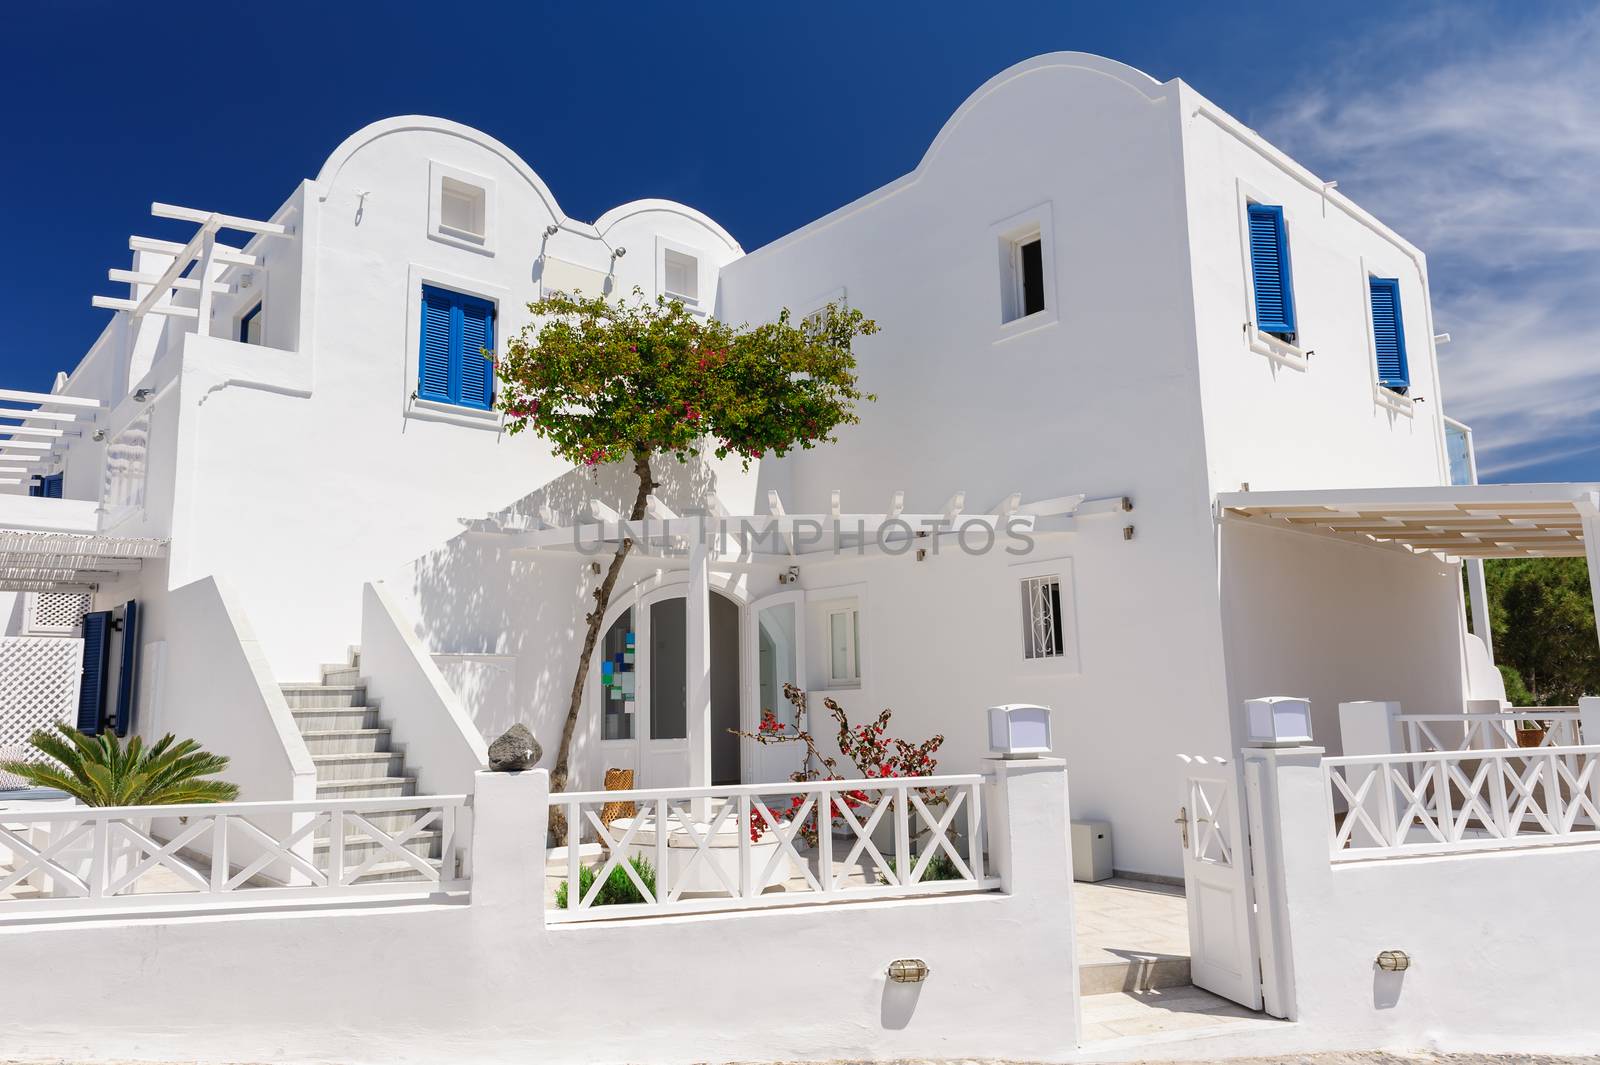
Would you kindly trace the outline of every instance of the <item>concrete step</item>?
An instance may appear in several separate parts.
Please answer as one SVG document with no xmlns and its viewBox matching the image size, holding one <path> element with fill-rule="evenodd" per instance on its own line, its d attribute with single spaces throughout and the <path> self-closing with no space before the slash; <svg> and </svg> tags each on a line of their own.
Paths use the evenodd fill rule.
<svg viewBox="0 0 1600 1065">
<path fill-rule="evenodd" d="M 302 734 L 334 730 L 367 729 L 378 727 L 377 707 L 355 707 L 303 709 L 291 711 L 297 725 Z"/>
<path fill-rule="evenodd" d="M 382 798 L 414 795 L 415 778 L 408 776 L 374 776 L 363 779 L 350 778 L 342 779 L 319 779 L 316 787 L 317 799 L 328 799 Z"/>
<path fill-rule="evenodd" d="M 403 768 L 403 758 L 399 752 L 376 752 L 372 753 L 329 754 L 312 755 L 318 781 L 357 780 L 398 775 Z"/>
<path fill-rule="evenodd" d="M 309 730 L 302 728 L 302 735 L 309 753 L 315 758 L 320 755 L 367 753 L 385 753 L 389 751 L 390 729 L 373 727 L 324 730 Z"/>
<path fill-rule="evenodd" d="M 1135 954 L 1124 960 L 1084 963 L 1079 965 L 1080 993 L 1085 996 L 1092 995 L 1190 986 L 1190 959 L 1181 955 L 1153 954 Z"/>
<path fill-rule="evenodd" d="M 359 666 L 339 664 L 325 664 L 321 666 L 322 685 L 358 685 L 361 681 Z"/>
<path fill-rule="evenodd" d="M 341 707 L 359 707 L 365 705 L 365 688 L 360 685 L 328 685 L 307 682 L 283 684 L 281 688 L 290 709 L 334 708 Z"/>
<path fill-rule="evenodd" d="M 391 855 L 391 860 L 398 862 L 379 840 L 367 834 L 346 834 L 344 848 L 344 861 L 347 868 L 365 861 L 376 852 L 383 851 Z M 422 831 L 401 844 L 404 850 L 425 858 L 438 858 L 442 844 L 442 830 Z M 327 837 L 314 841 L 314 861 L 318 868 L 325 869 L 331 842 Z"/>
</svg>

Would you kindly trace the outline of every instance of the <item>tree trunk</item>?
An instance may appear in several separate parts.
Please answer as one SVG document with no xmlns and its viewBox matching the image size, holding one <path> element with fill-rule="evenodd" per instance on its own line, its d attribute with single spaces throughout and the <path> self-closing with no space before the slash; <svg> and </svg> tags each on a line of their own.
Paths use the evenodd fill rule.
<svg viewBox="0 0 1600 1065">
<path fill-rule="evenodd" d="M 552 793 L 564 791 L 569 778 L 571 749 L 593 653 L 600 637 L 606 613 L 624 561 L 632 546 L 631 538 L 621 538 L 603 580 L 593 593 L 595 603 L 591 612 L 586 615 L 587 629 L 571 690 L 568 709 L 549 786 Z M 638 482 L 636 498 L 628 518 L 629 522 L 638 522 L 644 517 L 649 496 L 656 485 L 652 476 L 648 452 L 634 451 L 634 467 Z M 557 845 L 565 845 L 567 829 L 564 809 L 551 804 L 548 827 Z"/>
</svg>

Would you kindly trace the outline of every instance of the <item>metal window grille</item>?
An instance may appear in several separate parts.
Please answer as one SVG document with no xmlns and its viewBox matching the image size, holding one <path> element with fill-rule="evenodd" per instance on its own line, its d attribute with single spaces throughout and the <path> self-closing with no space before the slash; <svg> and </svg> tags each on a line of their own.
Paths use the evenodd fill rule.
<svg viewBox="0 0 1600 1065">
<path fill-rule="evenodd" d="M 1063 653 L 1062 607 L 1060 577 L 1052 575 L 1026 579 L 1021 582 L 1024 627 L 1023 640 L 1024 657 L 1031 660 L 1060 657 Z"/>
</svg>

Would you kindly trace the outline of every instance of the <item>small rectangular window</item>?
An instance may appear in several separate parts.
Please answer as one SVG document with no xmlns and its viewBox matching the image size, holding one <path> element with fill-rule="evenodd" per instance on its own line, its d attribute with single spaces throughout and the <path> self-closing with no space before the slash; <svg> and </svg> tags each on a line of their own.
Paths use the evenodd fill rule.
<svg viewBox="0 0 1600 1065">
<path fill-rule="evenodd" d="M 1250 203 L 1248 207 L 1248 230 L 1256 329 L 1291 343 L 1296 341 L 1297 333 L 1291 268 L 1283 209 L 1279 206 Z"/>
<path fill-rule="evenodd" d="M 456 236 L 462 236 L 481 240 L 486 234 L 486 190 L 451 177 L 442 177 L 440 184 L 440 196 L 439 217 L 441 228 Z"/>
<path fill-rule="evenodd" d="M 1059 576 L 1050 575 L 1026 579 L 1021 582 L 1023 617 L 1023 657 L 1028 660 L 1057 658 L 1065 654 L 1062 609 L 1061 582 Z"/>
<path fill-rule="evenodd" d="M 262 303 L 258 302 L 239 319 L 238 336 L 238 341 L 247 344 L 262 345 Z"/>
<path fill-rule="evenodd" d="M 1044 271 L 1044 253 L 1042 233 L 1035 229 L 1022 235 L 1005 238 L 1003 261 L 1006 275 L 1003 279 L 1002 322 L 1007 323 L 1037 314 L 1046 310 L 1046 293 Z"/>
<path fill-rule="evenodd" d="M 1404 396 L 1409 388 L 1409 368 L 1407 363 L 1398 279 L 1369 277 L 1369 284 L 1377 374 L 1380 385 Z"/>
<path fill-rule="evenodd" d="M 831 612 L 829 616 L 830 677 L 832 683 L 854 684 L 860 681 L 860 664 L 859 611 L 856 607 Z"/>
<path fill-rule="evenodd" d="M 664 251 L 663 260 L 663 287 L 666 295 L 691 303 L 698 301 L 698 260 L 693 256 L 669 249 Z"/>
</svg>

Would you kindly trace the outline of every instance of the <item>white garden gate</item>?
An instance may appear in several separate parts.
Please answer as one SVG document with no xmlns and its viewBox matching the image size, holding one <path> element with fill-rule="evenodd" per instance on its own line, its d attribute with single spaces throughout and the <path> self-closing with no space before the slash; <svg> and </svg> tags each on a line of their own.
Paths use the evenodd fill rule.
<svg viewBox="0 0 1600 1065">
<path fill-rule="evenodd" d="M 1256 1010 L 1263 1006 L 1249 839 L 1243 827 L 1236 766 L 1224 759 L 1183 756 L 1181 804 L 1175 822 L 1180 826 L 1189 927 L 1191 980 L 1197 986 Z"/>
</svg>

